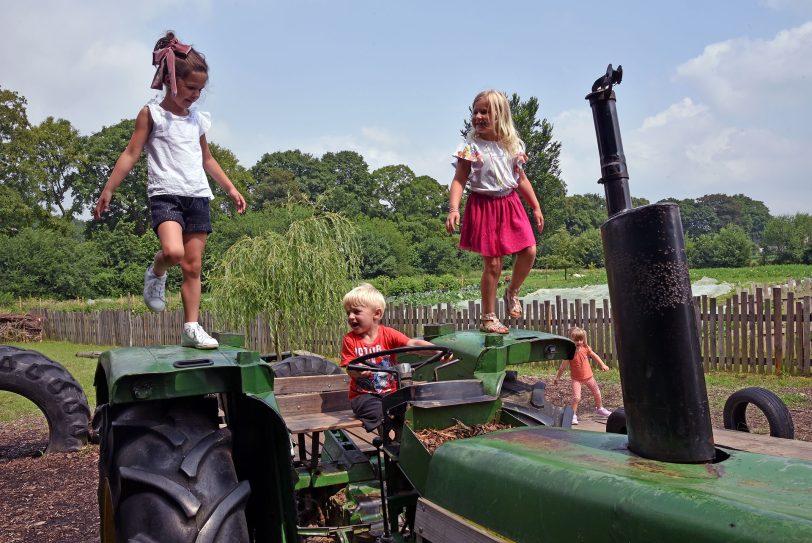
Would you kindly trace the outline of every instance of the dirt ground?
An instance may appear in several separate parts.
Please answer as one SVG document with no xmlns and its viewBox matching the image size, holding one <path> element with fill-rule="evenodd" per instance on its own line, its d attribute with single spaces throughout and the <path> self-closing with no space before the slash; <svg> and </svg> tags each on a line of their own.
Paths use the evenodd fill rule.
<svg viewBox="0 0 812 543">
<path fill-rule="evenodd" d="M 98 541 L 98 515 L 96 494 L 98 481 L 98 446 L 90 445 L 75 453 L 61 453 L 42 456 L 40 452 L 48 443 L 42 417 L 28 417 L 9 423 L 0 423 L 0 532 L 0 540 L 4 543 L 81 543 Z M 800 409 L 791 407 L 797 440 L 812 441 L 812 408 Z M 557 385 L 547 384 L 547 399 L 556 405 L 563 405 L 569 401 L 569 382 L 565 380 Z M 605 405 L 611 409 L 622 405 L 622 398 L 619 384 L 601 384 Z M 579 417 L 589 417 L 595 406 L 587 391 L 579 408 Z M 729 392 L 709 390 L 711 405 L 723 403 Z M 723 427 L 721 409 L 711 410 L 713 427 Z M 812 397 L 812 387 L 794 391 Z M 754 431 L 766 433 L 765 427 L 755 427 Z"/>
</svg>

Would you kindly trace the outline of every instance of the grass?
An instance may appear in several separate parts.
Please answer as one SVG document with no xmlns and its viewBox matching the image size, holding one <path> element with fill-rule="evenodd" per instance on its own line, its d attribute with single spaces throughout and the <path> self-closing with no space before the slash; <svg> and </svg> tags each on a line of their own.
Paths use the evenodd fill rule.
<svg viewBox="0 0 812 543">
<path fill-rule="evenodd" d="M 109 346 L 90 345 L 56 341 L 44 341 L 37 343 L 8 343 L 16 347 L 38 351 L 47 357 L 63 365 L 79 383 L 87 396 L 91 411 L 94 407 L 96 399 L 93 381 L 96 365 L 96 358 L 80 358 L 76 356 L 76 352 L 89 351 L 102 351 L 114 348 Z M 4 422 L 18 419 L 22 416 L 38 413 L 38 409 L 33 403 L 22 396 L 5 391 L 0 391 L 0 421 Z"/>
</svg>

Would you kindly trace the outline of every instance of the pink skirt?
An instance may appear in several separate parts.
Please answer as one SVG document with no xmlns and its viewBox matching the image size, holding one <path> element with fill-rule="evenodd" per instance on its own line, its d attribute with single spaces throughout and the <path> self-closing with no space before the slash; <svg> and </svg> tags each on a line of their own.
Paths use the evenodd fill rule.
<svg viewBox="0 0 812 543">
<path fill-rule="evenodd" d="M 486 257 L 511 255 L 537 243 L 528 217 L 517 192 L 513 191 L 507 197 L 488 197 L 475 192 L 470 192 L 466 205 L 461 227 L 460 248 L 476 252 Z"/>
</svg>

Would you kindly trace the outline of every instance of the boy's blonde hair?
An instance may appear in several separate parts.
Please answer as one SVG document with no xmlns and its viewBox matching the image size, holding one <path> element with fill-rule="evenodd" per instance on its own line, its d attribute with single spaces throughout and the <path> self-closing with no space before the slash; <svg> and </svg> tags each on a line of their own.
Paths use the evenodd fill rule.
<svg viewBox="0 0 812 543">
<path fill-rule="evenodd" d="M 381 292 L 377 290 L 374 286 L 368 283 L 363 283 L 350 290 L 343 298 L 343 305 L 346 310 L 354 306 L 370 307 L 374 309 L 379 309 L 384 312 L 386 304 L 385 299 Z"/>
<path fill-rule="evenodd" d="M 586 346 L 586 334 L 585 330 L 581 328 L 576 326 L 569 329 L 569 336 L 571 340 L 575 342 L 579 341 L 583 341 Z"/>
<path fill-rule="evenodd" d="M 499 144 L 508 151 L 512 153 L 524 152 L 524 143 L 520 138 L 513 122 L 510 107 L 505 94 L 499 91 L 493 90 L 485 90 L 476 95 L 472 103 L 472 111 L 477 101 L 484 98 L 488 103 L 490 115 L 490 119 L 494 126 L 495 135 Z M 468 134 L 469 137 L 476 137 L 476 132 L 473 125 Z"/>
</svg>

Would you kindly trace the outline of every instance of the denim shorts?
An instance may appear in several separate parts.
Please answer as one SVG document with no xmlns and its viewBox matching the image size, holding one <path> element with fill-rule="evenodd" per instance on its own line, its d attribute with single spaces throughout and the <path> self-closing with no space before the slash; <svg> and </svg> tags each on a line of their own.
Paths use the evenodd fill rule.
<svg viewBox="0 0 812 543">
<path fill-rule="evenodd" d="M 152 226 L 157 235 L 157 228 L 162 222 L 171 221 L 179 223 L 184 233 L 201 232 L 212 233 L 210 214 L 210 200 L 206 197 L 196 197 L 169 195 L 158 195 L 149 198 Z"/>
</svg>

